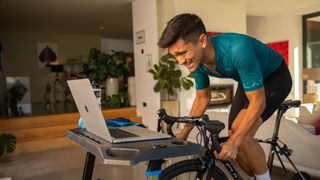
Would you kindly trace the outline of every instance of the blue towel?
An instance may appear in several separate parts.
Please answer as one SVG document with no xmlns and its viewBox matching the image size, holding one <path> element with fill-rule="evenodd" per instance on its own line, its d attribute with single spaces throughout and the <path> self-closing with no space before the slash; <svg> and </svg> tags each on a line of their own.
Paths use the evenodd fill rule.
<svg viewBox="0 0 320 180">
<path fill-rule="evenodd" d="M 145 128 L 147 127 L 145 125 L 140 123 L 132 122 L 128 119 L 127 118 L 119 117 L 120 118 L 105 119 L 106 124 L 108 128 L 120 127 L 127 126 L 139 126 Z M 78 125 L 80 129 L 81 128 L 84 129 L 85 127 L 85 123 L 84 125 L 83 119 L 81 116 L 78 121 Z"/>
</svg>

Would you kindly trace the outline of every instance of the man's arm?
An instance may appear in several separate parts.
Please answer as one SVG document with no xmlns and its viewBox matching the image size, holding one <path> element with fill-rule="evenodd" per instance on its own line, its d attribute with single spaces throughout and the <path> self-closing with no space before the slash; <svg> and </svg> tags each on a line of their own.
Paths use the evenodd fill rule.
<svg viewBox="0 0 320 180">
<path fill-rule="evenodd" d="M 260 89 L 249 92 L 246 92 L 246 95 L 249 101 L 249 105 L 246 111 L 246 113 L 240 123 L 238 128 L 232 133 L 232 135 L 229 140 L 233 144 L 238 147 L 242 142 L 249 132 L 254 126 L 257 121 L 261 116 L 261 115 L 264 110 L 266 105 L 266 101 L 264 88 L 260 88 Z"/>
<path fill-rule="evenodd" d="M 193 103 L 190 113 L 190 116 L 201 116 L 205 111 L 211 97 L 210 91 L 208 86 L 206 89 L 196 91 L 196 96 Z M 179 138 L 182 139 L 186 139 L 193 128 L 195 126 L 191 124 L 185 124 L 184 128 L 176 135 L 178 139 Z"/>
<path fill-rule="evenodd" d="M 265 108 L 265 95 L 264 88 L 260 88 L 260 89 L 253 91 L 249 92 L 245 92 L 249 100 L 249 105 L 243 117 L 239 123 L 239 125 L 235 130 L 230 137 L 226 142 L 222 144 L 222 150 L 218 155 L 217 153 L 217 158 L 220 159 L 224 160 L 235 159 L 237 156 L 238 148 L 246 137 L 257 121 L 261 116 L 261 115 Z"/>
</svg>

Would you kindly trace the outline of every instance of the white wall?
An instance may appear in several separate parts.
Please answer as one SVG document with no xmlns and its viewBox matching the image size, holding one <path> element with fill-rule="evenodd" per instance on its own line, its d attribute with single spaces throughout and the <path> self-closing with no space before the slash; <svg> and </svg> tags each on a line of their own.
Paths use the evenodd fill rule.
<svg viewBox="0 0 320 180">
<path fill-rule="evenodd" d="M 34 103 L 44 102 L 44 96 L 47 83 L 53 84 L 55 73 L 51 73 L 49 68 L 38 68 L 37 61 L 37 42 L 52 42 L 57 43 L 58 49 L 58 59 L 60 63 L 65 63 L 68 58 L 79 58 L 84 57 L 88 54 L 90 49 L 94 47 L 99 48 L 100 44 L 100 37 L 95 35 L 68 34 L 50 33 L 26 32 L 7 32 L 0 32 L 0 39 L 2 39 L 3 53 L 3 69 L 0 73 L 0 102 L 2 103 L 4 99 L 6 84 L 5 77 L 10 76 L 29 76 L 31 93 L 31 101 Z"/>
<path fill-rule="evenodd" d="M 157 48 L 156 44 L 167 22 L 173 17 L 178 14 L 187 12 L 196 14 L 200 16 L 206 25 L 207 31 L 222 32 L 237 32 L 251 35 L 259 39 L 264 42 L 272 42 L 276 41 L 289 40 L 289 67 L 293 74 L 293 48 L 298 47 L 298 63 L 301 64 L 302 60 L 302 30 L 301 15 L 311 13 L 319 10 L 320 6 L 314 5 L 311 7 L 304 7 L 294 11 L 272 17 L 252 17 L 246 18 L 246 6 L 239 4 L 223 2 L 216 0 L 200 0 L 196 1 L 190 0 L 161 0 L 151 1 L 135 0 L 133 3 L 134 13 L 134 32 L 147 28 L 147 43 L 139 45 L 134 45 L 137 77 L 137 84 L 143 84 L 145 88 L 137 89 L 138 111 L 145 119 L 144 115 L 150 116 L 160 105 L 160 98 L 158 94 L 154 94 L 152 89 L 154 82 L 149 74 L 145 72 L 145 58 L 140 52 L 143 47 L 146 55 L 148 51 L 157 54 Z M 186 115 L 189 113 L 195 94 L 194 88 L 192 91 L 180 91 L 180 115 Z M 211 78 L 211 84 L 224 83 L 229 83 L 238 84 L 231 80 Z M 147 106 L 150 110 L 142 106 L 141 103 L 147 101 L 145 96 L 150 96 L 152 103 L 157 105 L 150 107 L 150 101 L 147 102 Z M 292 93 L 291 96 L 301 97 L 301 81 L 297 80 L 294 85 L 300 87 L 298 95 Z M 153 57 L 153 64 L 158 63 L 158 57 Z M 186 75 L 188 70 L 181 68 Z M 301 76 L 301 67 L 297 71 Z M 152 40 L 148 39 L 152 35 Z M 160 52 L 165 54 L 165 51 Z M 139 59 L 141 60 L 139 64 Z"/>
<path fill-rule="evenodd" d="M 135 69 L 136 85 L 136 89 L 137 111 L 138 115 L 143 117 L 143 123 L 151 129 L 156 130 L 157 124 L 157 116 L 156 112 L 160 107 L 160 95 L 153 91 L 153 87 L 155 83 L 151 74 L 147 72 L 146 67 L 146 55 L 150 54 L 153 58 L 153 64 L 157 64 L 159 59 L 157 43 L 158 39 L 157 12 L 156 4 L 156 0 L 134 0 L 132 3 L 133 23 L 134 49 Z M 141 44 L 136 44 L 135 36 L 135 32 L 142 31 L 140 30 L 145 30 L 145 42 Z M 144 102 L 147 106 L 142 106 Z M 142 50 L 144 51 L 142 54 Z"/>
<path fill-rule="evenodd" d="M 186 13 L 186 12 L 190 13 L 194 13 L 198 15 L 203 21 L 206 26 L 207 31 L 224 32 L 235 32 L 246 33 L 246 11 L 245 6 L 240 4 L 223 2 L 216 0 L 197 0 L 196 2 L 193 0 L 175 0 L 175 14 Z"/>
<path fill-rule="evenodd" d="M 248 34 L 259 39 L 265 43 L 278 41 L 289 40 L 289 67 L 293 80 L 293 87 L 289 98 L 302 100 L 302 79 L 301 77 L 303 64 L 302 51 L 302 15 L 311 13 L 319 11 L 320 7 L 320 1 L 319 4 L 307 7 L 300 8 L 293 11 L 288 12 L 274 16 L 262 17 L 258 17 L 248 16 L 247 22 L 247 26 Z M 294 49 L 296 49 L 297 56 L 293 56 L 295 55 Z M 296 111 L 294 115 L 298 116 L 298 111 Z M 298 66 L 294 66 L 296 62 Z"/>
<path fill-rule="evenodd" d="M 301 25 L 300 28 L 294 26 L 296 23 L 294 22 L 297 17 L 292 16 L 294 15 L 283 14 L 283 15 L 267 17 L 255 16 L 247 16 L 247 25 L 248 35 L 252 36 L 256 38 L 265 43 L 284 41 L 289 40 L 289 51 L 288 58 L 289 64 L 288 66 L 292 76 L 293 80 L 293 86 L 292 90 L 289 96 L 290 99 L 300 99 L 300 93 L 294 87 L 299 87 L 302 83 L 294 78 L 295 75 L 293 49 L 298 46 L 300 43 L 296 36 L 298 37 L 300 33 Z M 294 60 L 301 65 L 301 58 Z"/>
<path fill-rule="evenodd" d="M 131 39 L 101 39 L 101 51 L 105 52 L 106 53 L 111 53 L 111 50 L 120 51 L 129 52 L 133 52 L 133 40 Z"/>
<path fill-rule="evenodd" d="M 215 0 L 199 0 L 196 2 L 192 0 L 174 0 L 174 14 L 176 15 L 182 13 L 194 13 L 198 15 L 203 21 L 206 26 L 206 31 L 219 32 L 231 32 L 246 33 L 246 10 L 244 5 L 229 3 L 222 2 Z M 192 106 L 193 101 L 195 97 L 195 88 L 189 91 L 181 91 L 180 96 L 180 115 L 188 115 Z M 237 87 L 237 83 L 230 79 L 221 79 L 210 77 L 211 84 L 234 84 L 235 89 Z M 182 67 L 183 74 L 188 74 L 188 70 L 186 68 Z"/>
</svg>

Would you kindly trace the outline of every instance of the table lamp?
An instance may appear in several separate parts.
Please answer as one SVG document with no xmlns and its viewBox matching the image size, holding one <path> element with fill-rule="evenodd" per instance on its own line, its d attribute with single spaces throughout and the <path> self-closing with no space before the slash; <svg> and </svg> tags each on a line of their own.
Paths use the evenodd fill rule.
<svg viewBox="0 0 320 180">
<path fill-rule="evenodd" d="M 56 64 L 58 65 L 53 65 L 49 66 L 51 67 L 51 72 L 55 72 L 56 73 L 55 80 L 55 84 L 59 84 L 60 82 L 60 78 L 59 73 L 62 73 L 63 71 L 63 65 L 61 64 Z"/>
</svg>

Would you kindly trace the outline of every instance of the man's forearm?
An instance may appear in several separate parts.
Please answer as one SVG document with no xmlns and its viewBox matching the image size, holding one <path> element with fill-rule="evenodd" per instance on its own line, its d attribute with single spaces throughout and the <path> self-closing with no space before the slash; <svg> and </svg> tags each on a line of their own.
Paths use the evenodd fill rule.
<svg viewBox="0 0 320 180">
<path fill-rule="evenodd" d="M 210 96 L 207 91 L 207 94 L 205 96 L 197 95 L 194 101 L 189 115 L 192 116 L 201 116 L 205 111 L 207 107 L 210 97 Z M 194 125 L 190 124 L 185 124 L 184 131 L 188 132 L 188 133 L 193 129 Z"/>
<path fill-rule="evenodd" d="M 231 138 L 230 136 L 230 141 L 234 143 L 237 146 L 239 146 L 247 135 L 250 130 L 251 129 L 252 129 L 259 118 L 260 118 L 265 106 L 266 105 L 262 104 L 250 103 L 246 111 L 246 113 L 240 123 L 238 128 L 237 128 L 235 132 L 233 132 Z"/>
</svg>

